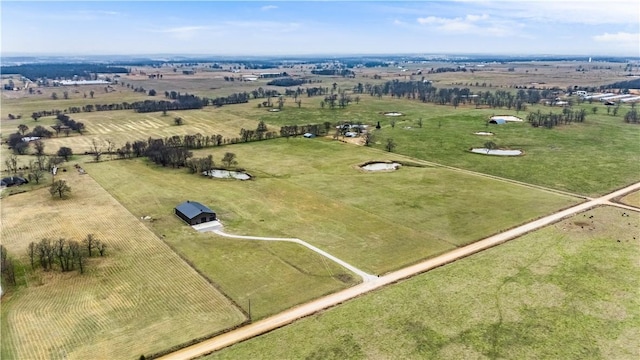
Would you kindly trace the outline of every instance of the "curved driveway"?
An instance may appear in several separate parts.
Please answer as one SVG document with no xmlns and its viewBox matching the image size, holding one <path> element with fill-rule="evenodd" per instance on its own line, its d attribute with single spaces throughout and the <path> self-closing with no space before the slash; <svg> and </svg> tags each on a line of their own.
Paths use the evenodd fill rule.
<svg viewBox="0 0 640 360">
<path fill-rule="evenodd" d="M 273 330 L 320 311 L 334 306 L 376 289 L 433 269 L 505 242 L 578 213 L 600 205 L 613 205 L 636 211 L 640 211 L 639 209 L 610 202 L 610 200 L 627 193 L 640 189 L 640 181 L 625 188 L 595 199 L 588 201 L 501 233 L 492 236 L 436 257 L 380 277 L 372 281 L 362 283 L 358 285 L 290 309 L 281 313 L 185 348 L 169 354 L 160 358 L 165 360 L 172 359 L 192 359 L 215 351 Z"/>
</svg>

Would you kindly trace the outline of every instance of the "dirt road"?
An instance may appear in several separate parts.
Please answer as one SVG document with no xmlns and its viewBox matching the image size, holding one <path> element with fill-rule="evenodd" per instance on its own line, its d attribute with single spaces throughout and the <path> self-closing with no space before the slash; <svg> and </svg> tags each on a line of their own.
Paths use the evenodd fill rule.
<svg viewBox="0 0 640 360">
<path fill-rule="evenodd" d="M 640 189 L 640 181 L 625 188 L 555 213 L 504 232 L 484 239 L 439 256 L 380 277 L 372 281 L 362 283 L 358 285 L 299 306 L 262 320 L 172 353 L 160 358 L 165 360 L 190 359 L 201 356 L 289 324 L 299 319 L 317 312 L 337 305 L 373 290 L 433 269 L 505 242 L 578 213 L 599 205 L 606 205 L 619 206 L 609 200 L 629 192 Z M 632 210 L 639 211 L 638 209 L 632 208 Z"/>
</svg>

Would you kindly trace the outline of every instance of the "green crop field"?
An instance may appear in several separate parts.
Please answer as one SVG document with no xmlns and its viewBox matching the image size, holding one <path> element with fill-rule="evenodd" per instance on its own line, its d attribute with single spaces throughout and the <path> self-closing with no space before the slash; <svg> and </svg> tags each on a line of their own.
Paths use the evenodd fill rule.
<svg viewBox="0 0 640 360">
<path fill-rule="evenodd" d="M 640 335 L 640 279 L 638 230 L 640 218 L 636 212 L 630 218 L 622 216 L 625 210 L 611 207 L 600 207 L 575 216 L 497 247 L 431 271 L 391 287 L 380 290 L 254 339 L 246 341 L 205 357 L 211 359 L 332 359 L 410 358 L 449 359 L 515 358 L 532 359 L 550 358 L 563 359 L 637 359 L 640 355 L 637 339 Z"/>
<path fill-rule="evenodd" d="M 109 354 L 109 358 L 129 358 L 162 350 L 237 325 L 245 320 L 245 316 L 235 305 L 197 273 L 87 175 L 81 175 L 75 172 L 56 176 L 66 179 L 73 190 L 70 199 L 60 200 L 52 199 L 47 189 L 36 190 L 2 199 L 2 243 L 12 257 L 20 262 L 17 273 L 18 287 L 12 290 L 4 288 L 1 313 L 1 358 L 6 359 L 34 359 L 95 358 Z M 80 241 L 89 234 L 94 234 L 96 238 L 107 244 L 106 257 L 88 259 L 86 272 L 81 275 L 76 272 L 61 273 L 54 271 L 31 270 L 27 253 L 27 245 L 46 237 L 55 240 L 59 238 Z"/>
</svg>

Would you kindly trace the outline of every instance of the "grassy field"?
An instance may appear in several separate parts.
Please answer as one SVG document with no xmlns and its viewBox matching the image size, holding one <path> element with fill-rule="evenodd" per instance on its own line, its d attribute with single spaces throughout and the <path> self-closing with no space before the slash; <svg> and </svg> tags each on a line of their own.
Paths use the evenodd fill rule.
<svg viewBox="0 0 640 360">
<path fill-rule="evenodd" d="M 82 359 L 99 357 L 120 358 L 131 358 L 161 350 L 238 324 L 245 320 L 244 314 L 224 296 L 183 261 L 137 219 L 117 202 L 90 177 L 73 172 L 59 175 L 67 180 L 72 189 L 71 198 L 64 200 L 52 199 L 46 188 L 2 199 L 2 242 L 11 256 L 19 259 L 21 264 L 17 273 L 19 286 L 14 289 L 5 288 L 1 312 L 2 345 L 1 358 L 9 359 Z M 106 257 L 89 259 L 86 274 L 31 271 L 26 249 L 28 244 L 46 237 L 56 240 L 60 237 L 80 241 L 90 233 L 107 244 Z"/>
<path fill-rule="evenodd" d="M 622 203 L 626 204 L 640 208 L 640 191 L 636 191 L 625 196 L 620 200 Z"/>
<path fill-rule="evenodd" d="M 84 123 L 87 131 L 80 135 L 75 132 L 66 137 L 64 133 L 44 140 L 46 153 L 54 154 L 61 146 L 69 147 L 77 154 L 92 150 L 92 142 L 94 138 L 102 143 L 102 150 L 106 152 L 106 141 L 110 140 L 114 142 L 117 148 L 122 147 L 127 141 L 132 142 L 139 140 L 146 141 L 149 137 L 158 138 L 170 137 L 174 135 L 194 135 L 198 133 L 204 136 L 211 136 L 219 134 L 226 138 L 233 138 L 238 137 L 241 128 L 256 129 L 258 121 L 237 116 L 232 113 L 211 107 L 207 107 L 201 110 L 192 110 L 176 112 L 169 112 L 164 117 L 161 112 L 153 113 L 137 113 L 131 110 L 110 111 L 70 114 L 71 118 Z M 8 120 L 2 121 L 2 135 L 8 134 L 16 131 L 19 124 L 25 124 L 31 129 L 40 124 L 48 128 L 56 122 L 55 117 L 44 117 L 35 122 L 32 118 L 17 120 Z M 177 126 L 173 123 L 175 117 L 182 117 L 183 125 Z"/>
<path fill-rule="evenodd" d="M 526 118 L 528 111 L 536 111 L 561 113 L 562 109 L 539 106 L 533 106 L 526 112 L 517 113 L 503 109 L 476 109 L 472 106 L 451 107 L 423 103 L 404 99 L 374 98 L 364 95 L 359 104 L 351 104 L 345 109 L 322 109 L 316 104 L 305 104 L 305 99 L 301 109 L 285 106 L 285 110 L 277 113 L 269 113 L 257 108 L 230 109 L 226 111 L 243 111 L 242 117 L 254 118 L 276 125 L 332 122 L 344 120 L 374 125 L 379 121 L 383 129 L 374 132 L 377 138 L 376 147 L 383 149 L 388 138 L 392 138 L 397 145 L 395 152 L 422 159 L 549 187 L 592 196 L 605 193 L 637 181 L 640 173 L 640 128 L 636 124 L 625 124 L 620 114 L 616 117 L 606 114 L 606 107 L 599 104 L 586 104 L 575 106 L 575 110 L 583 107 L 589 112 L 584 123 L 559 126 L 553 129 L 534 128 L 527 123 L 514 123 L 486 126 L 487 119 L 494 114 L 511 114 Z M 470 147 L 482 147 L 486 141 L 494 141 L 499 147 L 525 150 L 525 155 L 513 158 L 488 157 L 466 152 Z M 392 119 L 397 122 L 394 129 L 390 125 L 391 119 L 381 113 L 391 111 L 399 111 L 406 115 Z M 491 137 L 473 135 L 478 131 L 490 131 L 496 134 Z M 628 106 L 622 106 L 621 115 L 628 110 Z M 423 127 L 419 128 L 418 121 L 423 118 Z M 595 106 L 599 111 L 594 115 L 591 110 Z"/>
<path fill-rule="evenodd" d="M 256 236 L 297 237 L 309 242 L 365 271 L 380 274 L 446 251 L 576 202 L 576 199 L 443 169 L 427 167 L 405 167 L 394 173 L 367 174 L 355 166 L 365 161 L 395 157 L 375 150 L 321 139 L 310 140 L 298 138 L 237 145 L 215 149 L 214 159 L 221 158 L 225 150 L 237 153 L 239 164 L 256 177 L 251 181 L 214 180 L 190 174 L 183 170 L 165 169 L 137 160 L 85 164 L 87 171 L 135 216 L 150 216 L 155 219 L 149 226 L 216 283 L 230 296 L 243 306 L 249 298 L 266 306 L 259 314 L 266 315 L 351 284 L 336 280 L 337 275 L 345 271 L 332 265 L 329 271 L 317 258 L 313 262 L 300 258 L 306 250 L 292 248 L 285 250 L 280 245 L 218 239 L 211 235 L 196 234 L 173 215 L 173 206 L 188 199 L 200 201 L 214 208 L 228 232 Z M 272 264 L 275 259 L 285 259 L 298 265 L 261 272 L 257 270 Z M 298 267 L 308 262 L 311 270 L 301 271 Z M 200 151 L 195 156 L 203 156 L 209 151 Z"/>
<path fill-rule="evenodd" d="M 640 335 L 640 268 L 637 260 L 640 256 L 640 245 L 637 239 L 639 219 L 636 212 L 632 218 L 622 217 L 623 210 L 610 207 L 601 207 L 573 217 L 497 247 L 448 265 L 302 320 L 296 323 L 205 357 L 209 359 L 375 359 L 387 358 L 420 359 L 478 359 L 489 358 L 550 359 L 637 359 L 640 355 L 637 339 Z"/>
</svg>

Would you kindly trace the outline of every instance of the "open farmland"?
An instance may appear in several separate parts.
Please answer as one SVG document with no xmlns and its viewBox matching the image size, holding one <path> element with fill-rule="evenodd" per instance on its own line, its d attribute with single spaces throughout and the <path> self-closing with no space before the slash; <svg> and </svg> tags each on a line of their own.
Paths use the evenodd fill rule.
<svg viewBox="0 0 640 360">
<path fill-rule="evenodd" d="M 399 158 L 376 150 L 320 139 L 299 139 L 283 139 L 198 151 L 196 157 L 211 153 L 218 160 L 226 150 L 237 153 L 239 164 L 256 177 L 251 181 L 212 180 L 180 170 L 162 168 L 137 160 L 130 160 L 85 164 L 89 173 L 136 216 L 150 216 L 155 219 L 149 226 L 216 283 L 242 306 L 250 296 L 253 303 L 261 298 L 271 299 L 272 286 L 278 288 L 282 277 L 270 272 L 273 280 L 256 278 L 253 251 L 277 250 L 276 254 L 263 256 L 266 263 L 275 255 L 285 259 L 275 245 L 216 238 L 212 235 L 197 234 L 172 214 L 175 205 L 187 199 L 200 201 L 214 208 L 228 232 L 247 235 L 300 238 L 367 272 L 381 274 L 441 253 L 579 201 L 575 198 L 435 167 L 405 167 L 394 173 L 367 174 L 355 166 L 369 160 Z M 298 299 L 311 299 L 330 288 L 297 288 L 290 279 L 291 285 L 264 315 L 289 307 L 288 293 L 294 292 Z M 346 286 L 324 275 L 316 280 L 333 282 L 332 289 Z M 287 261 L 301 262 L 295 258 L 303 253 L 298 249 L 298 255 L 286 257 Z M 257 289 L 249 284 L 261 281 L 265 286 Z M 331 270 L 335 275 L 345 271 L 338 268 Z M 238 283 L 239 277 L 244 277 L 244 283 Z"/>
<path fill-rule="evenodd" d="M 640 173 L 640 128 L 621 119 L 632 106 L 624 104 L 616 117 L 601 103 L 579 103 L 573 96 L 571 110 L 587 109 L 586 121 L 544 130 L 527 124 L 486 125 L 490 115 L 509 114 L 525 118 L 530 111 L 562 113 L 562 108 L 530 104 L 526 111 L 443 105 L 364 93 L 343 109 L 330 109 L 322 96 L 300 96 L 300 108 L 289 95 L 279 113 L 257 105 L 267 99 L 251 99 L 249 103 L 180 111 L 137 113 L 131 110 L 74 113 L 69 117 L 86 125 L 86 133 L 55 136 L 45 140 L 45 153 L 53 155 L 62 145 L 74 149 L 65 174 L 73 190 L 71 200 L 52 201 L 47 191 L 31 184 L 3 191 L 30 192 L 2 199 L 2 243 L 21 260 L 19 286 L 2 299 L 2 356 L 9 358 L 86 358 L 98 351 L 120 358 L 148 354 L 240 324 L 249 312 L 254 321 L 357 284 L 361 278 L 329 260 L 297 244 L 233 239 L 196 232 L 173 215 L 173 207 L 186 200 L 197 200 L 213 208 L 230 234 L 300 238 L 371 274 L 386 274 L 582 201 L 561 191 L 593 196 L 636 182 Z M 272 342 L 281 349 L 250 343 L 221 356 L 260 358 L 514 357 L 531 353 L 533 358 L 548 357 L 559 344 L 541 331 L 578 342 L 604 321 L 601 332 L 594 331 L 597 345 L 580 348 L 572 344 L 559 355 L 599 353 L 616 359 L 639 353 L 627 343 L 638 335 L 637 306 L 627 298 L 606 299 L 589 263 L 612 262 L 612 272 L 627 269 L 619 262 L 639 257 L 627 242 L 621 253 L 607 242 L 611 234 L 638 234 L 636 216 L 621 226 L 620 214 L 606 208 L 590 211 L 600 223 L 577 219 L 563 228 L 550 227 L 528 236 L 502 253 L 495 249 L 486 258 L 436 270 L 434 278 L 410 280 L 402 285 L 412 287 L 377 292 L 363 305 L 353 305 L 329 324 L 300 332 L 339 335 L 290 347 L 277 339 Z M 92 141 L 113 141 L 116 148 L 133 141 L 196 134 L 237 138 L 241 129 L 255 129 L 261 120 L 276 134 L 282 126 L 347 122 L 368 124 L 375 137 L 372 148 L 351 145 L 361 139 L 330 140 L 333 126 L 327 138 L 289 138 L 193 150 L 195 158 L 212 155 L 218 166 L 225 152 L 236 153 L 239 166 L 255 177 L 252 181 L 215 180 L 187 173 L 185 169 L 162 168 L 142 159 L 91 162 Z M 199 70 L 192 76 L 162 68 L 163 80 L 146 78 L 153 68 L 141 68 L 119 81 L 159 92 L 154 98 L 119 85 L 107 93 L 101 87 L 43 88 L 40 95 L 3 91 L 0 128 L 3 140 L 20 125 L 49 127 L 57 122 L 52 115 L 33 121 L 30 112 L 88 105 L 165 99 L 164 90 L 214 97 L 259 88 L 286 90 L 266 85 L 269 80 L 226 82 L 222 77 L 260 72 L 246 69 L 241 72 Z M 468 87 L 473 91 L 510 91 L 544 79 L 543 86 L 596 85 L 626 78 L 619 70 L 603 69 L 575 77 L 575 64 L 561 63 L 554 69 L 548 64 L 492 64 L 472 72 L 445 72 L 426 76 L 437 88 Z M 107 259 L 91 259 L 89 275 L 34 273 L 25 268 L 27 243 L 45 237 L 79 239 L 92 232 L 109 243 Z M 358 83 L 381 84 L 389 80 L 420 81 L 422 76 L 409 74 L 423 65 L 413 64 L 406 73 L 394 67 L 355 70 L 357 77 L 309 76 L 309 68 L 286 71 L 316 81 L 302 86 L 351 91 Z M 492 140 L 501 148 L 524 149 L 524 157 L 502 158 L 468 153 L 469 147 L 480 147 Z M 357 166 L 371 160 L 398 161 L 405 164 L 396 172 L 366 173 Z M 576 273 L 599 286 L 594 292 L 585 284 L 582 296 L 566 285 Z M 619 322 L 606 322 L 597 312 L 608 306 L 623 314 Z M 613 288 L 639 285 L 622 276 L 613 280 Z M 70 166 L 79 162 L 90 175 L 78 176 Z M 397 143 L 393 153 L 383 151 L 388 138 Z M 54 90 L 59 97 L 68 88 L 71 99 L 50 99 Z M 637 192 L 621 201 L 638 206 Z M 35 157 L 27 154 L 17 159 L 22 167 Z M 478 131 L 493 131 L 491 138 L 472 134 Z M 390 110 L 404 113 L 394 118 L 382 115 Z M 0 156 L 3 161 L 12 151 L 3 146 Z M 331 315 L 331 310 L 315 317 L 317 323 Z M 588 316 L 567 319 L 572 313 L 589 312 Z M 23 114 L 21 120 L 7 120 L 8 114 Z M 537 261 L 550 268 L 538 274 Z M 81 96 L 95 89 L 95 100 Z M 46 334 L 45 330 L 60 327 L 60 333 Z M 184 125 L 174 125 L 175 117 L 183 118 Z M 116 155 L 103 154 L 102 160 L 116 159 Z M 33 218 L 42 219 L 42 226 L 33 226 Z"/>
<path fill-rule="evenodd" d="M 532 106 L 525 112 L 517 112 L 504 109 L 476 109 L 471 105 L 457 107 L 421 103 L 413 100 L 384 98 L 379 99 L 363 95 L 359 104 L 352 104 L 344 109 L 323 109 L 316 103 L 303 102 L 302 108 L 285 105 L 284 111 L 271 113 L 258 109 L 239 109 L 244 117 L 258 119 L 274 125 L 317 123 L 343 121 L 359 122 L 373 126 L 380 122 L 382 129 L 373 132 L 376 139 L 375 147 L 383 149 L 388 138 L 392 138 L 397 145 L 395 152 L 421 159 L 548 187 L 591 196 L 605 193 L 632 183 L 640 172 L 640 126 L 625 123 L 620 116 L 606 115 L 606 106 L 599 104 L 583 104 L 575 107 L 587 109 L 586 122 L 558 126 L 552 129 L 536 128 L 525 122 L 486 126 L 490 116 L 498 114 L 512 114 L 526 119 L 528 112 L 561 113 L 563 109 L 556 107 Z M 525 156 L 507 158 L 481 156 L 467 152 L 470 147 L 482 147 L 486 141 L 494 141 L 499 147 L 524 150 Z M 381 114 L 390 111 L 403 112 L 403 116 L 392 118 Z M 474 135 L 478 131 L 490 131 L 496 134 L 490 138 Z M 627 105 L 622 107 L 621 113 L 625 113 L 631 108 Z M 423 127 L 418 126 L 418 119 L 423 119 Z M 592 107 L 597 107 L 597 113 L 593 114 Z M 395 120 L 395 127 L 390 126 Z"/>
<path fill-rule="evenodd" d="M 206 359 L 273 358 L 321 359 L 334 358 L 426 358 L 434 359 L 469 358 L 489 358 L 636 359 L 640 354 L 637 339 L 640 334 L 640 305 L 636 290 L 640 287 L 639 244 L 637 237 L 640 219 L 635 212 L 630 218 L 622 216 L 625 210 L 611 207 L 598 207 L 504 244 L 367 295 L 251 340 L 246 341 L 205 357 Z"/>
<path fill-rule="evenodd" d="M 106 150 L 106 141 L 111 139 L 118 147 L 122 147 L 127 141 L 132 143 L 139 140 L 146 140 L 150 137 L 157 138 L 163 138 L 178 135 L 194 135 L 198 133 L 205 136 L 221 135 L 225 138 L 237 137 L 241 128 L 256 128 L 258 122 L 243 118 L 222 110 L 210 107 L 200 110 L 192 110 L 176 112 L 169 112 L 164 117 L 161 112 L 147 113 L 137 113 L 131 110 L 109 111 L 71 114 L 71 119 L 85 123 L 86 131 L 81 135 L 72 132 L 69 137 L 63 134 L 44 140 L 46 152 L 53 153 L 63 146 L 71 148 L 77 154 L 92 150 L 92 142 L 95 138 L 102 146 L 103 151 Z M 19 124 L 26 124 L 30 129 L 37 125 L 50 126 L 55 124 L 55 117 L 47 117 L 35 122 L 30 118 L 20 122 L 14 121 L 3 121 L 3 134 L 14 132 Z M 174 121 L 175 116 L 183 119 L 183 125 L 177 126 Z"/>
<path fill-rule="evenodd" d="M 110 358 L 128 358 L 157 351 L 237 325 L 245 320 L 244 314 L 230 301 L 190 267 L 159 239 L 107 193 L 90 176 L 82 176 L 74 172 L 63 175 L 72 188 L 71 198 L 64 200 L 54 200 L 44 188 L 2 199 L 2 243 L 12 257 L 20 259 L 21 266 L 17 276 L 21 287 L 4 295 L 2 301 L 2 358 L 12 359 L 61 358 L 85 359 L 108 354 Z M 38 242 L 41 238 L 81 240 L 90 233 L 107 244 L 106 257 L 89 259 L 86 274 L 31 271 L 26 248 L 30 242 Z"/>
</svg>

